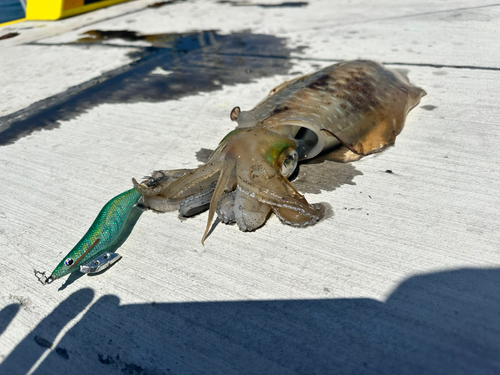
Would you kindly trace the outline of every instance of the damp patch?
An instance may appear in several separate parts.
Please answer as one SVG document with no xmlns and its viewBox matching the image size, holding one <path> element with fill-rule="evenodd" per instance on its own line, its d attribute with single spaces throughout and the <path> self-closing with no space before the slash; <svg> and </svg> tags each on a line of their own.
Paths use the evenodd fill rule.
<svg viewBox="0 0 500 375">
<path fill-rule="evenodd" d="M 229 4 L 233 6 L 254 6 L 262 8 L 296 8 L 308 6 L 308 2 L 298 1 L 292 2 L 270 3 L 256 3 L 245 1 L 220 0 L 217 2 L 220 4 Z"/>
<path fill-rule="evenodd" d="M 11 33 L 4 34 L 0 36 L 0 40 L 9 39 L 19 35 L 19 33 L 15 32 L 9 32 Z"/>
<path fill-rule="evenodd" d="M 151 8 L 158 8 L 162 7 L 166 5 L 171 5 L 177 3 L 183 2 L 186 0 L 171 0 L 167 1 L 162 1 L 151 4 L 146 7 Z"/>
<path fill-rule="evenodd" d="M 143 35 L 130 30 L 119 31 L 89 30 L 75 44 L 86 48 L 91 44 L 104 44 L 116 39 L 147 42 L 149 46 L 141 48 L 134 56 L 137 60 L 130 64 L 107 73 L 88 82 L 71 88 L 59 94 L 36 103 L 20 111 L 0 118 L 0 145 L 12 144 L 17 140 L 38 130 L 58 128 L 60 122 L 70 120 L 100 104 L 151 102 L 160 102 L 177 99 L 202 92 L 210 92 L 221 89 L 223 85 L 232 85 L 251 82 L 259 78 L 287 74 L 291 68 L 290 55 L 297 50 L 286 48 L 285 39 L 270 35 L 241 32 L 223 35 L 211 30 L 180 34 L 165 34 Z"/>
<path fill-rule="evenodd" d="M 425 105 L 420 107 L 423 109 L 429 111 L 431 111 L 437 108 L 437 106 L 431 105 Z"/>
<path fill-rule="evenodd" d="M 52 342 L 38 335 L 35 335 L 34 337 L 34 341 L 40 346 L 44 348 L 51 348 L 53 344 Z"/>
</svg>

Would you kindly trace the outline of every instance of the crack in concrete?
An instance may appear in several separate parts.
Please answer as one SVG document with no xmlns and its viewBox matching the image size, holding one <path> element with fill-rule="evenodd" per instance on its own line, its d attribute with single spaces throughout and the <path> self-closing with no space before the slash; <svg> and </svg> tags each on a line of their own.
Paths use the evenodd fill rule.
<svg viewBox="0 0 500 375">
<path fill-rule="evenodd" d="M 357 22 L 349 23 L 340 23 L 337 21 L 333 21 L 314 28 L 314 30 L 319 30 L 327 28 L 331 28 L 333 24 L 335 27 L 343 26 L 341 27 L 359 25 L 383 21 L 387 21 L 418 17 L 430 15 L 441 14 L 463 11 L 485 8 L 500 6 L 500 3 L 496 3 L 494 4 L 467 7 L 450 9 L 435 11 L 410 14 L 370 19 L 365 20 Z M 290 30 L 295 32 L 306 31 L 306 29 L 298 29 L 296 30 Z"/>
</svg>

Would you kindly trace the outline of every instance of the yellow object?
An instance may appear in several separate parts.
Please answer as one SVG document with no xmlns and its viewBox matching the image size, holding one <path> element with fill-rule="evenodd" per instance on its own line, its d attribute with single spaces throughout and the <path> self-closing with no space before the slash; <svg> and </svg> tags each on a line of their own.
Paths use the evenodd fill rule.
<svg viewBox="0 0 500 375">
<path fill-rule="evenodd" d="M 22 19 L 18 19 L 2 23 L 0 23 L 0 27 L 6 26 L 18 23 L 26 20 L 26 18 L 20 18 Z"/>
<path fill-rule="evenodd" d="M 28 0 L 27 3 L 26 16 L 26 20 L 55 20 L 94 10 L 100 8 L 105 7 L 130 0 Z"/>
</svg>

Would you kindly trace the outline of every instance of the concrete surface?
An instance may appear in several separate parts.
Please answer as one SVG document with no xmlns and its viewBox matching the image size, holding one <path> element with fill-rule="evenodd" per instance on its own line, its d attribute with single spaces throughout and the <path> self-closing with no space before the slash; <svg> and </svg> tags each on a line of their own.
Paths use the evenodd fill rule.
<svg viewBox="0 0 500 375">
<path fill-rule="evenodd" d="M 372 5 L 364 1 L 309 1 L 301 7 L 261 0 L 248 3 L 188 1 L 148 9 L 156 0 L 134 1 L 54 23 L 26 22 L 0 28 L 0 34 L 20 32 L 15 38 L 0 40 L 0 281 L 0 374 L 75 374 L 318 373 L 498 374 L 500 370 L 500 253 L 499 249 L 500 113 L 499 4 L 487 1 L 382 1 Z M 58 280 L 47 287 L 37 283 L 32 269 L 51 271 L 86 231 L 105 202 L 131 186 L 130 177 L 140 178 L 153 170 L 194 167 L 233 127 L 228 114 L 235 105 L 249 110 L 279 83 L 339 61 L 359 57 L 373 59 L 408 72 L 410 79 L 429 93 L 411 113 L 394 148 L 351 164 L 325 162 L 302 165 L 295 185 L 311 203 L 324 202 L 329 215 L 312 228 L 296 229 L 281 224 L 274 216 L 258 231 L 243 234 L 234 226 L 218 225 L 203 247 L 200 242 L 207 213 L 182 221 L 177 214 L 143 213 L 119 252 L 124 258 L 109 270 L 97 276 Z M 149 41 L 118 38 L 94 43 L 75 43 L 84 31 L 95 30 L 127 30 L 150 35 Z"/>
</svg>

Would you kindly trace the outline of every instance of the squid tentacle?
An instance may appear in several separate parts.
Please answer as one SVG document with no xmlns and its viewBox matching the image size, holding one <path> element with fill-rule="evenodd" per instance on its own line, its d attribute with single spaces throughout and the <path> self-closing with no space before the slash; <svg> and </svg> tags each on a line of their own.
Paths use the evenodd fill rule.
<svg viewBox="0 0 500 375">
<path fill-rule="evenodd" d="M 216 186 L 216 182 L 212 182 L 210 185 L 199 193 L 188 197 L 181 201 L 178 210 L 181 215 L 187 217 L 195 215 L 205 210 L 210 203 L 214 191 Z"/>
<path fill-rule="evenodd" d="M 233 167 L 231 166 L 226 166 L 220 170 L 220 175 L 216 186 L 211 198 L 209 211 L 206 228 L 203 236 L 201 241 L 203 245 L 208 234 L 213 217 L 218 203 L 220 199 L 223 195 L 227 187 L 231 180 Z M 226 163 L 230 163 L 227 160 Z"/>
</svg>

